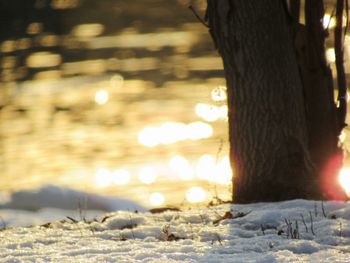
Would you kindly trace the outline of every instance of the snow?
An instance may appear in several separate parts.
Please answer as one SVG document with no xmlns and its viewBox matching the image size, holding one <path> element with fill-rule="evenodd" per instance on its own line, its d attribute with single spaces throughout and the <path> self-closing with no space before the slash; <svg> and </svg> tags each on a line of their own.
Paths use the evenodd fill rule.
<svg viewBox="0 0 350 263">
<path fill-rule="evenodd" d="M 67 201 L 60 203 L 57 195 L 50 198 L 50 194 L 57 194 L 57 188 L 46 187 L 47 191 L 39 190 L 37 194 L 42 198 L 52 201 L 46 203 L 41 199 L 42 207 L 36 206 L 34 212 L 32 204 L 27 206 L 33 211 L 25 210 L 24 206 L 15 210 L 10 204 L 18 207 L 18 201 L 6 201 L 6 208 L 0 209 L 0 262 L 156 262 L 258 262 L 262 263 L 285 262 L 350 262 L 350 202 L 296 200 L 274 203 L 259 203 L 243 205 L 224 204 L 207 207 L 203 206 L 181 211 L 165 211 L 160 214 L 145 210 L 124 209 L 131 204 L 138 205 L 130 201 L 116 198 L 112 202 L 110 197 L 98 196 L 97 200 L 108 200 L 110 212 L 91 210 L 67 209 Z M 76 192 L 66 188 L 65 191 L 75 197 Z M 96 196 L 86 193 L 92 202 Z M 27 197 L 35 196 L 33 191 Z M 53 203 L 55 207 L 48 206 Z"/>
<path fill-rule="evenodd" d="M 141 211 L 146 211 L 146 208 L 136 203 L 126 199 L 99 195 L 75 190 L 69 188 L 65 188 L 53 185 L 48 185 L 36 190 L 24 190 L 13 193 L 8 200 L 4 202 L 4 204 L 0 205 L 1 208 L 10 208 L 30 210 L 37 210 L 43 207 L 53 207 L 63 209 L 76 209 L 80 207 L 87 210 L 91 210 L 114 211 L 118 210 Z"/>
</svg>

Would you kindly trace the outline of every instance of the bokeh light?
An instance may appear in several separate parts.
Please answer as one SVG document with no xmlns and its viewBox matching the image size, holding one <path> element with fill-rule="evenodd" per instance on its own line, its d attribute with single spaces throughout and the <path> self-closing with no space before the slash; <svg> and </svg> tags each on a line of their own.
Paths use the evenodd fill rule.
<svg viewBox="0 0 350 263">
<path fill-rule="evenodd" d="M 163 194 L 156 192 L 158 193 L 154 193 L 150 195 L 149 201 L 152 206 L 160 206 L 164 204 L 165 200 L 165 198 Z"/>
<path fill-rule="evenodd" d="M 140 144 L 148 147 L 154 147 L 160 144 L 167 145 L 176 143 L 188 139 L 194 140 L 198 140 L 208 138 L 212 136 L 213 132 L 212 126 L 206 123 L 198 121 L 187 124 L 176 122 L 166 122 L 158 126 L 148 126 L 144 128 L 139 132 L 138 136 L 138 140 Z"/>
<path fill-rule="evenodd" d="M 196 176 L 197 178 L 210 181 L 214 176 L 217 171 L 216 168 L 215 158 L 212 155 L 206 154 L 202 156 L 201 156 L 196 166 Z"/>
<path fill-rule="evenodd" d="M 224 185 L 228 185 L 231 184 L 232 176 L 232 172 L 230 164 L 229 157 L 228 156 L 224 156 L 219 162 L 217 166 L 217 171 L 215 174 L 215 181 L 220 184 Z"/>
<path fill-rule="evenodd" d="M 167 122 L 163 124 L 158 128 L 159 130 L 160 137 L 159 139 L 161 144 L 167 145 L 168 144 L 172 144 L 186 139 L 186 125 L 182 123 L 171 122 Z"/>
<path fill-rule="evenodd" d="M 196 115 L 200 117 L 204 120 L 209 122 L 213 122 L 216 121 L 220 119 L 226 120 L 227 118 L 228 109 L 226 105 L 218 106 L 201 103 L 198 103 L 195 107 L 195 111 Z"/>
<path fill-rule="evenodd" d="M 193 122 L 187 125 L 188 132 L 188 138 L 194 140 L 198 140 L 211 137 L 213 134 L 213 130 L 212 126 L 206 123 L 198 121 L 199 122 Z"/>
<path fill-rule="evenodd" d="M 191 165 L 189 161 L 184 157 L 179 155 L 175 155 L 177 156 L 174 156 L 170 159 L 169 164 L 170 168 L 175 172 L 176 176 L 182 180 L 189 180 L 193 179 L 194 175 L 194 170 Z"/>
<path fill-rule="evenodd" d="M 140 169 L 138 176 L 140 181 L 145 184 L 151 184 L 155 182 L 157 178 L 157 174 L 154 168 L 152 167 L 144 167 Z"/>
<path fill-rule="evenodd" d="M 106 104 L 108 102 L 109 98 L 109 93 L 105 90 L 100 90 L 96 92 L 95 97 L 95 102 L 100 105 Z"/>
<path fill-rule="evenodd" d="M 31 54 L 26 60 L 26 65 L 31 68 L 51 67 L 58 66 L 61 62 L 62 60 L 61 55 L 49 52 L 45 52 L 43 51 L 41 52 L 36 52 Z"/>
<path fill-rule="evenodd" d="M 121 88 L 123 86 L 124 80 L 123 76 L 122 76 L 118 74 L 114 75 L 110 78 L 110 84 L 112 88 Z"/>
<path fill-rule="evenodd" d="M 218 102 L 222 102 L 226 101 L 227 96 L 226 93 L 226 87 L 222 86 L 221 86 L 214 88 L 211 92 L 211 97 L 213 101 Z"/>
<path fill-rule="evenodd" d="M 113 180 L 113 176 L 111 172 L 106 168 L 99 168 L 96 173 L 95 178 L 95 182 L 97 186 L 102 188 L 107 187 L 111 185 Z"/>
<path fill-rule="evenodd" d="M 141 130 L 138 135 L 138 140 L 140 144 L 148 147 L 152 147 L 156 146 L 161 143 L 160 142 L 159 139 L 158 128 L 153 126 L 148 126 Z"/>
<path fill-rule="evenodd" d="M 203 202 L 206 200 L 207 196 L 207 192 L 202 188 L 198 186 L 194 186 L 189 189 L 186 194 L 186 200 L 190 202 L 191 203 L 198 203 Z"/>
<path fill-rule="evenodd" d="M 75 37 L 82 38 L 90 38 L 95 37 L 103 33 L 104 29 L 104 26 L 101 24 L 95 23 L 91 23 L 93 24 L 82 24 L 78 25 L 73 28 L 72 33 Z"/>
<path fill-rule="evenodd" d="M 335 52 L 334 48 L 328 48 L 326 51 L 326 57 L 328 62 L 333 63 L 335 62 L 336 58 L 335 56 Z"/>
<path fill-rule="evenodd" d="M 112 182 L 117 185 L 127 185 L 129 182 L 131 178 L 131 176 L 130 172 L 126 169 L 120 168 L 122 169 L 118 169 L 113 172 Z"/>
</svg>

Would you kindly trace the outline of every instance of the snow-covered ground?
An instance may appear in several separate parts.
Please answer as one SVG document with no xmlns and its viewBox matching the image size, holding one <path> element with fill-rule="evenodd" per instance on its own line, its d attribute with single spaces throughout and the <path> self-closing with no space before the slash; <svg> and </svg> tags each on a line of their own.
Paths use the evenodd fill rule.
<svg viewBox="0 0 350 263">
<path fill-rule="evenodd" d="M 37 211 L 27 211 L 23 205 L 20 210 L 11 208 L 11 201 L 14 208 L 15 200 L 7 201 L 6 208 L 0 209 L 0 262 L 243 262 L 262 262 L 266 263 L 277 262 L 350 262 L 350 203 L 297 200 L 275 203 L 261 203 L 245 205 L 224 204 L 217 206 L 195 208 L 183 211 L 167 211 L 160 213 L 152 213 L 142 208 L 135 212 L 133 208 L 136 204 L 130 201 L 116 198 L 114 199 L 86 194 L 92 203 L 97 199 L 103 203 L 101 211 L 80 209 L 71 210 L 59 196 L 58 189 L 47 187 L 36 194 L 32 193 L 23 196 L 30 205 L 30 199 L 41 195 L 41 207 L 36 207 Z M 77 192 L 67 189 L 66 194 L 77 199 Z M 106 204 L 110 212 L 113 208 L 120 211 L 104 213 Z M 100 207 L 92 205 L 92 210 Z M 52 200 L 45 204 L 44 200 Z M 52 207 L 48 207 L 49 202 Z"/>
</svg>

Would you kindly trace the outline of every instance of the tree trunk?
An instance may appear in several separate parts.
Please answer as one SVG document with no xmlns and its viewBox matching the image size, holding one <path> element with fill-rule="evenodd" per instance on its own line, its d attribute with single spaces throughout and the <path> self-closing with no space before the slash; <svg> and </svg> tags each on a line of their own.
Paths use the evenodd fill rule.
<svg viewBox="0 0 350 263">
<path fill-rule="evenodd" d="M 302 83 L 298 68 L 291 30 L 287 20 L 286 8 L 281 0 L 261 0 L 257 1 L 235 0 L 208 0 L 207 19 L 213 39 L 223 59 L 227 85 L 229 124 L 230 155 L 231 163 L 234 172 L 233 181 L 233 201 L 239 203 L 262 201 L 275 201 L 299 198 L 320 198 L 321 194 L 310 158 L 308 150 L 308 135 Z"/>
<path fill-rule="evenodd" d="M 344 125 L 346 111 L 341 111 L 344 116 L 338 116 L 337 111 L 342 109 L 337 109 L 335 104 L 332 73 L 327 63 L 325 55 L 325 31 L 323 27 L 322 20 L 324 16 L 324 10 L 322 1 L 316 0 L 309 0 L 305 2 L 305 18 L 306 26 L 297 25 L 295 43 L 298 63 L 303 83 L 305 101 L 309 143 L 309 152 L 318 177 L 319 184 L 325 198 L 330 199 L 345 199 L 345 195 L 344 191 L 340 186 L 336 177 L 342 165 L 343 156 L 342 151 L 338 146 L 338 137 Z M 343 107 L 344 103 L 339 104 Z"/>
</svg>

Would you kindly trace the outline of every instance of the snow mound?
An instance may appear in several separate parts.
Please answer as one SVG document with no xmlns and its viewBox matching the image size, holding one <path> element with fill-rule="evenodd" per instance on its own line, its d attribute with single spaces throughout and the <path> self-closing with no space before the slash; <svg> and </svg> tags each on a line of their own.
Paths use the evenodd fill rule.
<svg viewBox="0 0 350 263">
<path fill-rule="evenodd" d="M 115 211 L 123 210 L 126 211 L 135 211 L 144 212 L 148 209 L 132 201 L 127 199 L 116 197 L 105 196 L 74 190 L 69 188 L 65 188 L 52 185 L 48 185 L 36 190 L 24 190 L 12 193 L 9 200 L 0 206 L 1 209 L 17 209 L 35 211 L 45 208 L 55 208 L 69 210 L 75 210 L 79 209 L 86 210 Z"/>
</svg>

